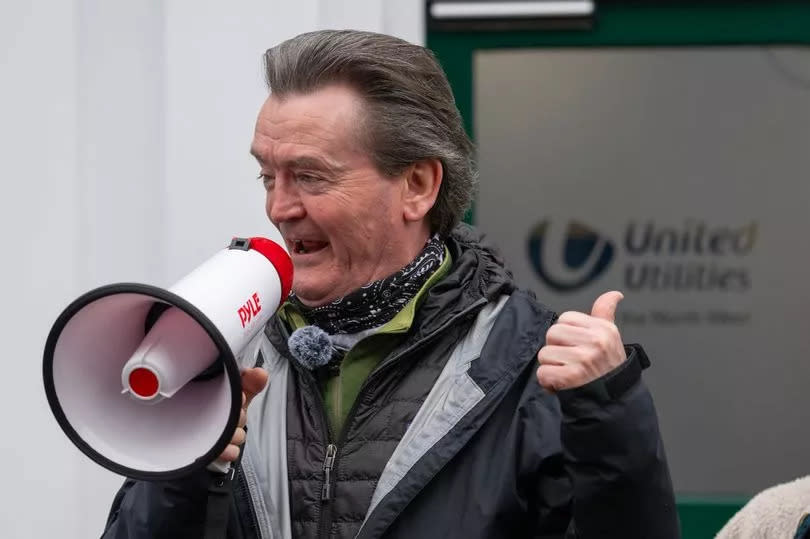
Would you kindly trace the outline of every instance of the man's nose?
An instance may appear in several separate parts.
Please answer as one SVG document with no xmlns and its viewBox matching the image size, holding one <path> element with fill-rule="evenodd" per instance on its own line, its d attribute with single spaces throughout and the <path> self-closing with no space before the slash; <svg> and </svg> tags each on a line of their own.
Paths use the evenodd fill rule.
<svg viewBox="0 0 810 539">
<path fill-rule="evenodd" d="M 273 223 L 278 223 L 302 218 L 305 214 L 305 209 L 302 202 L 299 191 L 294 181 L 285 174 L 278 174 L 273 187 L 268 193 L 267 200 L 267 212 L 270 219 Z"/>
</svg>

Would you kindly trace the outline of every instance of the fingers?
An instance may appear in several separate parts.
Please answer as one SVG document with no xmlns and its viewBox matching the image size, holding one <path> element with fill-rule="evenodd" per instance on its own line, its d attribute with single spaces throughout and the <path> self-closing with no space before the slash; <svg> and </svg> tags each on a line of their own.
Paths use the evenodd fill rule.
<svg viewBox="0 0 810 539">
<path fill-rule="evenodd" d="M 245 428 L 247 417 L 246 407 L 241 409 L 237 428 L 236 428 L 229 444 L 221 454 L 219 458 L 222 460 L 229 462 L 233 462 L 237 460 L 241 450 L 240 446 L 246 441 L 246 432 Z M 245 401 L 243 393 L 243 404 Z"/>
<path fill-rule="evenodd" d="M 579 352 L 576 347 L 570 346 L 566 346 L 546 345 L 540 349 L 537 355 L 538 362 L 542 365 L 564 365 L 575 362 L 577 361 Z"/>
<path fill-rule="evenodd" d="M 574 387 L 568 384 L 575 381 L 581 385 L 583 381 L 597 379 L 606 369 L 603 352 L 593 347 L 577 346 L 544 346 L 538 353 L 537 358 L 541 367 L 559 367 L 559 369 L 544 369 L 544 371 L 557 372 L 555 379 L 564 378 L 566 383 L 565 387 Z"/>
<path fill-rule="evenodd" d="M 581 379 L 585 375 L 577 369 L 570 366 L 550 365 L 542 365 L 537 369 L 536 374 L 539 383 L 546 391 L 555 392 L 575 387 L 579 384 Z"/>
<path fill-rule="evenodd" d="M 246 438 L 246 432 L 244 428 L 237 428 L 235 431 L 230 443 L 237 446 L 242 445 Z"/>
<path fill-rule="evenodd" d="M 581 326 L 577 326 L 565 323 L 556 323 L 548 329 L 546 336 L 546 345 L 571 346 L 580 343 L 588 342 L 591 335 L 587 328 Z"/>
<path fill-rule="evenodd" d="M 624 298 L 620 291 L 610 291 L 599 296 L 594 303 L 590 314 L 572 311 L 563 313 L 547 331 L 545 345 L 537 352 L 537 359 L 540 365 L 537 371 L 538 383 L 547 390 L 556 392 L 565 389 L 580 387 L 604 375 L 622 364 L 626 359 L 620 332 L 614 322 L 617 305 Z"/>
<path fill-rule="evenodd" d="M 240 420 L 239 425 L 235 430 L 231 440 L 229 444 L 221 454 L 219 458 L 222 460 L 229 462 L 233 462 L 237 460 L 241 450 L 240 446 L 246 441 L 246 431 L 244 428 L 245 410 L 242 410 L 242 415 L 240 415 Z"/>
<path fill-rule="evenodd" d="M 240 446 L 246 441 L 246 432 L 243 427 L 238 427 L 235 431 L 230 443 L 223 452 L 220 457 L 220 459 L 230 462 L 237 460 L 241 450 Z"/>
<path fill-rule="evenodd" d="M 243 390 L 242 395 L 242 405 L 238 422 L 237 427 L 228 446 L 224 449 L 219 458 L 224 461 L 229 462 L 235 462 L 238 458 L 241 450 L 240 446 L 245 442 L 246 438 L 247 409 L 251 401 L 257 394 L 263 390 L 267 383 L 268 379 L 268 374 L 263 368 L 251 368 L 244 371 L 241 376 L 241 381 Z"/>
<path fill-rule="evenodd" d="M 233 444 L 229 444 L 221 454 L 219 459 L 228 462 L 234 462 L 238 459 L 240 452 L 240 447 Z"/>
<path fill-rule="evenodd" d="M 592 317 L 583 313 L 569 312 L 560 317 L 557 323 L 553 324 L 546 333 L 546 345 L 578 347 L 591 347 L 603 351 L 608 351 L 621 338 L 618 328 L 614 323 Z"/>
<path fill-rule="evenodd" d="M 581 327 L 591 327 L 594 325 L 594 321 L 598 321 L 600 323 L 608 323 L 605 321 L 594 317 L 585 313 L 574 311 L 568 311 L 561 314 L 558 318 L 556 324 L 566 324 Z"/>
<path fill-rule="evenodd" d="M 245 408 L 249 405 L 251 400 L 266 386 L 268 379 L 267 371 L 258 367 L 256 368 L 246 369 L 241 376 L 242 389 L 245 396 L 245 401 L 243 407 Z"/>
<path fill-rule="evenodd" d="M 607 328 L 615 327 L 615 323 L 611 321 L 580 312 L 572 311 L 568 311 L 560 315 L 555 324 L 563 324 L 586 328 L 588 329 L 600 326 Z"/>
<path fill-rule="evenodd" d="M 618 291 L 609 291 L 598 297 L 594 303 L 591 310 L 591 316 L 611 322 L 611 323 L 615 321 L 615 314 L 618 304 L 624 297 L 622 293 Z"/>
</svg>

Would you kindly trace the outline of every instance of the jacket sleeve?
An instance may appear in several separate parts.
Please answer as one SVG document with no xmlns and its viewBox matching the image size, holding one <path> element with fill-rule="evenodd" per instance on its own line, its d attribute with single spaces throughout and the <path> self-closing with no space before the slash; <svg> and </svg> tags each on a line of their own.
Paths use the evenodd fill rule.
<svg viewBox="0 0 810 539">
<path fill-rule="evenodd" d="M 561 437 L 565 467 L 572 484 L 572 519 L 567 536 L 582 539 L 612 537 L 648 539 L 676 539 L 681 537 L 671 480 L 652 397 L 641 380 L 641 370 L 650 364 L 641 346 L 629 344 L 626 348 L 628 360 L 613 372 L 582 387 L 558 392 L 562 414 Z"/>
<path fill-rule="evenodd" d="M 206 515 L 211 491 L 223 486 L 227 479 L 226 475 L 202 470 L 180 480 L 150 482 L 127 479 L 114 498 L 102 539 L 162 539 L 190 537 L 200 538 L 205 537 Z"/>
</svg>

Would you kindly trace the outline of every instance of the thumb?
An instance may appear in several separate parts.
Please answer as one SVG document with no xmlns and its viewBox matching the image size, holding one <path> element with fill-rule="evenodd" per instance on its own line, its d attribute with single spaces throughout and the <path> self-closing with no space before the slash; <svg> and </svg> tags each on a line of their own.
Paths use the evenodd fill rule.
<svg viewBox="0 0 810 539">
<path fill-rule="evenodd" d="M 257 367 L 255 368 L 246 369 L 241 375 L 242 389 L 245 395 L 245 403 L 243 407 L 246 409 L 252 399 L 257 394 L 264 388 L 268 380 L 268 374 L 266 370 Z"/>
<path fill-rule="evenodd" d="M 622 293 L 618 291 L 610 291 L 605 293 L 604 293 L 596 299 L 591 310 L 591 316 L 609 321 L 614 323 L 616 310 L 619 303 L 624 297 Z"/>
</svg>

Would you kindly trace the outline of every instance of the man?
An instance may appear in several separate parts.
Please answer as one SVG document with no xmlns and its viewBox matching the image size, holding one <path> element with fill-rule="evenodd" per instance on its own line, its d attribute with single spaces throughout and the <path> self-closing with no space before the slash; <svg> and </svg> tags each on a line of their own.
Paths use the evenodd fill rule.
<svg viewBox="0 0 810 539">
<path fill-rule="evenodd" d="M 489 538 L 558 537 L 677 538 L 678 532 L 672 489 L 652 400 L 639 378 L 647 360 L 639 346 L 624 347 L 613 319 L 621 294 L 612 291 L 597 298 L 590 314 L 570 312 L 557 316 L 515 286 L 500 258 L 472 228 L 458 224 L 471 199 L 475 174 L 471 147 L 444 74 L 429 51 L 389 36 L 353 31 L 326 31 L 300 35 L 269 50 L 265 56 L 270 95 L 259 113 L 252 148 L 267 195 L 266 213 L 283 234 L 295 266 L 294 295 L 272 320 L 256 349 L 263 367 L 243 374 L 248 434 L 240 427 L 222 458 L 235 463 L 232 475 L 202 472 L 177 483 L 126 483 L 115 499 L 104 537 L 213 537 L 219 527 L 228 538 L 347 537 Z M 309 325 L 324 330 L 328 364 L 320 367 L 302 359 L 290 344 L 290 334 Z"/>
</svg>

